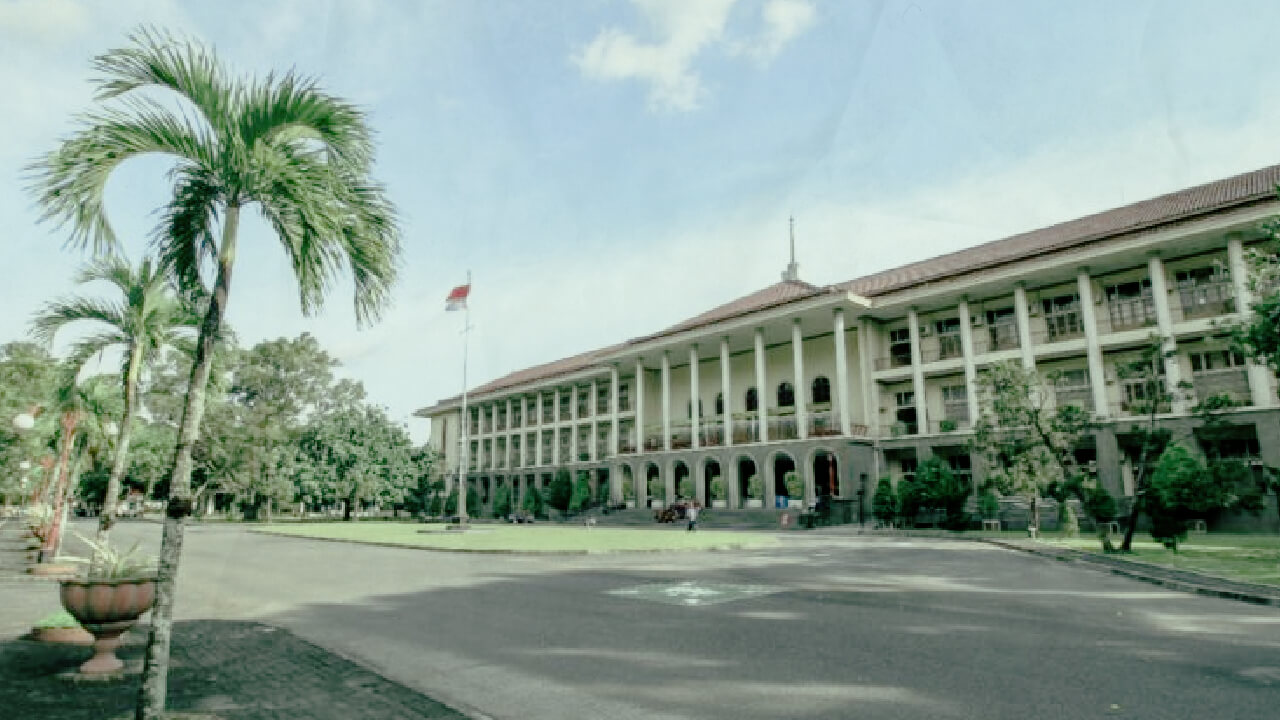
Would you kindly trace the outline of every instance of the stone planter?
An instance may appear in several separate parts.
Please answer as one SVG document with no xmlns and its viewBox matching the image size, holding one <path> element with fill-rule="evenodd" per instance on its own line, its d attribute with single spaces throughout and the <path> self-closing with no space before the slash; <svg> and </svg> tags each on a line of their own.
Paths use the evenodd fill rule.
<svg viewBox="0 0 1280 720">
<path fill-rule="evenodd" d="M 636 506 L 636 502 L 633 498 L 632 500 L 625 500 L 625 506 L 629 509 L 634 509 Z"/>
<path fill-rule="evenodd" d="M 727 507 L 727 501 L 717 499 L 713 499 L 711 506 L 713 508 L 721 509 Z"/>
<path fill-rule="evenodd" d="M 787 507 L 791 509 L 803 509 L 804 504 L 802 500 L 789 499 Z"/>
<path fill-rule="evenodd" d="M 39 577 L 58 579 L 70 579 L 74 577 L 80 569 L 77 566 L 69 563 L 49 562 L 36 562 L 27 569 L 28 574 Z"/>
<path fill-rule="evenodd" d="M 123 668 L 123 662 L 115 656 L 115 650 L 119 647 L 121 635 L 130 629 L 141 615 L 151 608 L 155 600 L 155 578 L 128 578 L 126 579 L 100 580 L 76 579 L 62 581 L 60 595 L 63 607 L 95 637 L 94 656 L 79 668 L 83 674 L 98 674 L 115 672 Z"/>
<path fill-rule="evenodd" d="M 58 627 L 56 628 L 37 628 L 32 631 L 32 636 L 36 641 L 58 644 L 67 644 L 81 646 L 91 646 L 96 641 L 92 634 L 80 627 Z"/>
<path fill-rule="evenodd" d="M 744 507 L 750 509 L 758 509 L 763 508 L 763 500 L 755 498 L 749 498 L 744 501 Z"/>
</svg>

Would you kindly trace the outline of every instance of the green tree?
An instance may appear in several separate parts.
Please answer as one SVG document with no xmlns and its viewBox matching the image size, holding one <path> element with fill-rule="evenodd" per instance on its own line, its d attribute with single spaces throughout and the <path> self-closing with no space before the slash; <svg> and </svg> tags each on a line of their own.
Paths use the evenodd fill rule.
<svg viewBox="0 0 1280 720">
<path fill-rule="evenodd" d="M 789 498 L 793 500 L 803 499 L 804 490 L 803 489 L 803 484 L 798 474 L 794 471 L 789 471 L 784 474 L 784 483 Z"/>
<path fill-rule="evenodd" d="M 404 428 L 391 420 L 381 408 L 365 405 L 339 408 L 316 417 L 303 429 L 300 442 L 301 451 L 308 462 L 309 479 L 314 493 L 326 499 L 343 501 L 344 505 L 344 520 L 351 520 L 358 504 L 363 501 L 374 500 L 393 505 L 402 501 L 417 478 L 416 468 L 412 461 L 412 443 Z"/>
<path fill-rule="evenodd" d="M 526 491 L 522 509 L 533 517 L 542 519 L 546 517 L 546 505 L 542 493 L 535 487 L 531 487 Z"/>
<path fill-rule="evenodd" d="M 900 510 L 898 498 L 890 478 L 884 477 L 877 482 L 872 507 L 872 513 L 882 525 L 890 525 L 898 517 Z"/>
<path fill-rule="evenodd" d="M 121 377 L 124 405 L 109 476 L 105 487 L 96 540 L 100 544 L 106 543 L 116 514 L 122 479 L 128 466 L 129 449 L 139 408 L 139 387 L 145 375 L 161 351 L 195 332 L 199 320 L 195 309 L 172 292 L 167 277 L 147 258 L 136 269 L 120 257 L 103 257 L 89 264 L 80 271 L 76 281 L 81 284 L 107 282 L 120 297 L 112 301 L 81 297 L 60 300 L 47 305 L 33 320 L 33 335 L 50 345 L 55 336 L 68 326 L 89 325 L 96 327 L 96 332 L 78 341 L 72 353 L 73 363 L 80 368 L 91 358 L 115 350 L 121 351 Z"/>
<path fill-rule="evenodd" d="M 1133 467 L 1134 497 L 1130 505 L 1127 525 L 1120 552 L 1131 552 L 1133 539 L 1141 514 L 1148 506 L 1149 482 L 1155 463 L 1171 440 L 1171 432 L 1158 424 L 1157 418 L 1160 413 L 1169 409 L 1176 394 L 1185 390 L 1166 386 L 1163 363 L 1173 355 L 1161 345 L 1159 338 L 1152 337 L 1134 361 L 1119 367 L 1118 372 L 1132 388 L 1138 398 L 1131 405 L 1131 410 L 1141 416 L 1143 420 L 1131 424 L 1127 432 L 1138 451 Z"/>
<path fill-rule="evenodd" d="M 591 500 L 591 491 L 587 473 L 579 471 L 577 479 L 574 483 L 568 506 L 569 511 L 574 512 L 581 512 L 589 507 Z"/>
<path fill-rule="evenodd" d="M 356 317 L 362 322 L 377 318 L 391 292 L 400 246 L 395 214 L 381 187 L 370 179 L 374 145 L 361 110 L 321 90 L 315 81 L 291 71 L 248 78 L 232 78 L 206 46 L 148 29 L 132 34 L 130 45 L 96 57 L 100 103 L 123 102 L 82 116 L 80 129 L 34 166 L 35 191 L 46 215 L 71 225 L 70 243 L 108 253 L 118 245 L 103 206 L 107 180 L 122 162 L 141 155 L 161 154 L 172 160 L 173 197 L 163 211 L 155 236 L 159 259 L 187 293 L 209 297 L 197 344 L 170 480 L 170 499 L 160 553 L 157 597 L 139 697 L 138 720 L 155 720 L 163 714 L 175 587 L 185 517 L 191 513 L 192 450 L 201 426 L 205 393 L 230 296 L 242 212 L 255 207 L 270 226 L 291 261 L 304 313 L 316 311 L 338 275 L 348 268 L 354 283 Z M 139 90 L 171 90 L 185 102 L 164 105 Z M 213 268 L 212 288 L 206 286 L 204 268 Z"/>
<path fill-rule="evenodd" d="M 55 396 L 59 382 L 58 364 L 44 345 L 28 342 L 14 342 L 0 345 L 0 494 L 30 496 L 39 488 L 48 484 L 52 468 L 44 468 L 42 461 L 52 461 L 47 445 L 52 441 L 57 423 L 53 413 L 40 412 Z M 33 412 L 33 427 L 20 431 L 13 421 L 19 416 Z"/>
<path fill-rule="evenodd" d="M 919 464 L 911 489 L 918 497 L 917 503 L 922 507 L 943 512 L 944 516 L 943 526 L 950 529 L 963 529 L 967 523 L 967 516 L 964 511 L 964 506 L 972 490 L 970 484 L 962 477 L 955 475 L 946 461 L 939 457 L 933 456 Z"/>
<path fill-rule="evenodd" d="M 558 468 L 555 473 L 553 479 L 546 489 L 546 504 L 562 512 L 568 512 L 573 494 L 573 484 L 568 470 L 564 468 Z"/>
<path fill-rule="evenodd" d="M 478 517 L 480 513 L 480 500 L 479 495 L 474 487 L 467 486 L 467 511 L 469 517 Z M 458 492 L 455 487 L 449 494 L 445 501 L 444 514 L 447 516 L 451 516 L 457 513 Z"/>
<path fill-rule="evenodd" d="M 1050 494 L 1064 504 L 1070 496 L 1084 497 L 1095 484 L 1081 468 L 1074 454 L 1094 425 L 1089 414 L 1076 405 L 1056 405 L 1055 375 L 1044 379 L 1034 370 L 1025 369 L 1015 362 L 996 363 L 980 374 L 978 380 L 983 412 L 974 427 L 973 447 L 985 457 L 988 470 L 985 488 L 998 490 L 1002 495 L 1020 495 L 1031 504 L 1032 527 L 1039 527 L 1039 499 Z"/>
<path fill-rule="evenodd" d="M 493 507 L 493 514 L 495 518 L 505 518 L 512 513 L 512 499 L 511 490 L 508 483 L 504 483 L 497 488 L 494 494 Z"/>
<path fill-rule="evenodd" d="M 1248 283 L 1252 297 L 1247 314 L 1233 329 L 1233 339 L 1237 347 L 1250 357 L 1269 367 L 1280 378 L 1280 254 L 1276 254 L 1276 244 L 1280 239 L 1280 220 L 1274 220 L 1265 226 L 1271 240 L 1268 247 L 1262 250 L 1253 250 L 1248 253 L 1249 278 Z"/>
</svg>

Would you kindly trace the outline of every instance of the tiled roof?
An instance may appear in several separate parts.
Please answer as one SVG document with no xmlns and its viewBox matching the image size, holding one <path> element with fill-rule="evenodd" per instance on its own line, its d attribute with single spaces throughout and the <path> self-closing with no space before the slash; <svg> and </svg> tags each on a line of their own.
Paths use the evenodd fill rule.
<svg viewBox="0 0 1280 720">
<path fill-rule="evenodd" d="M 742 315 L 824 293 L 824 289 L 805 282 L 785 280 L 707 311 L 654 334 L 631 340 L 631 344 L 649 340 L 711 324 Z"/>
<path fill-rule="evenodd" d="M 867 297 L 872 297 L 961 274 L 1033 256 L 1057 251 L 1158 225 L 1184 220 L 1209 212 L 1274 197 L 1280 180 L 1280 164 L 1163 195 L 1128 205 L 990 242 L 974 247 L 851 280 L 835 287 Z"/>
<path fill-rule="evenodd" d="M 715 308 L 652 335 L 521 370 L 474 388 L 471 393 L 482 394 L 578 371 L 593 365 L 596 361 L 627 346 L 726 320 L 734 317 L 834 291 L 847 291 L 869 298 L 1033 256 L 1045 254 L 1160 225 L 1189 219 L 1203 214 L 1274 197 L 1280 184 L 1280 165 L 1275 165 L 1024 233 L 877 273 L 825 288 L 798 281 L 780 282 Z M 457 397 L 438 402 L 437 407 L 456 401 Z"/>
</svg>

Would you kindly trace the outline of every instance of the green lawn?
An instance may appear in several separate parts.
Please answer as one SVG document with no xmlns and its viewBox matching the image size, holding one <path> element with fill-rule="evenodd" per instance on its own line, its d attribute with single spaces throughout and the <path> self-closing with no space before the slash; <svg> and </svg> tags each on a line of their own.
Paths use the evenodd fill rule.
<svg viewBox="0 0 1280 720">
<path fill-rule="evenodd" d="M 446 531 L 443 524 L 376 522 L 335 522 L 331 523 L 275 524 L 260 528 L 259 532 L 293 536 L 431 549 L 490 552 L 526 552 L 531 553 L 696 550 L 767 546 L 777 544 L 777 538 L 766 534 L 711 531 L 686 532 L 683 528 L 640 529 L 599 527 L 593 528 L 546 525 L 477 524 L 465 533 Z"/>
<path fill-rule="evenodd" d="M 1134 536 L 1133 554 L 1117 556 L 1123 559 L 1188 570 L 1239 581 L 1280 586 L 1280 535 L 1222 534 L 1191 535 L 1186 542 L 1180 544 L 1176 554 L 1151 540 L 1150 536 L 1144 533 Z M 1049 535 L 1042 540 L 1048 544 L 1095 552 L 1101 550 L 1097 538 L 1084 535 L 1074 538 Z"/>
</svg>

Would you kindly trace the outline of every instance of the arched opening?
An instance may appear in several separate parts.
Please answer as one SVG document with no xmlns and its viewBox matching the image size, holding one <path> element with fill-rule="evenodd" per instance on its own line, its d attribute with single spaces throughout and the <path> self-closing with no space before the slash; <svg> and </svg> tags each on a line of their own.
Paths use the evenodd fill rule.
<svg viewBox="0 0 1280 720">
<path fill-rule="evenodd" d="M 738 496 L 742 502 L 742 508 L 763 507 L 763 478 L 759 477 L 759 471 L 754 460 L 749 457 L 744 456 L 737 459 L 737 468 Z"/>
<path fill-rule="evenodd" d="M 775 455 L 772 463 L 774 483 L 774 493 L 780 507 L 787 507 L 787 501 L 803 501 L 803 488 L 797 482 L 799 477 L 795 461 L 789 454 L 779 452 Z"/>
<path fill-rule="evenodd" d="M 812 381 L 811 395 L 813 405 L 828 404 L 831 402 L 829 379 L 824 376 L 818 376 Z"/>
<path fill-rule="evenodd" d="M 634 507 L 635 503 L 636 491 L 634 474 L 631 465 L 621 465 L 620 474 L 621 484 L 620 493 L 620 497 L 623 503 L 630 507 Z"/>
<path fill-rule="evenodd" d="M 673 502 L 677 500 L 688 501 L 694 497 L 695 489 L 693 482 L 692 475 L 689 467 L 684 461 L 676 461 L 672 466 L 675 492 L 675 499 L 668 498 L 668 501 Z"/>
<path fill-rule="evenodd" d="M 823 497 L 841 497 L 841 481 L 839 472 L 838 461 L 835 455 L 826 450 L 818 450 L 814 457 L 812 465 L 815 493 L 820 502 Z"/>
<path fill-rule="evenodd" d="M 661 472 L 656 463 L 648 463 L 645 472 L 646 505 L 649 507 L 661 506 L 661 499 L 665 493 L 661 479 Z"/>
<path fill-rule="evenodd" d="M 794 387 L 790 382 L 784 381 L 778 385 L 776 396 L 777 398 L 777 406 L 780 408 L 794 407 L 795 403 L 794 394 Z"/>
<path fill-rule="evenodd" d="M 747 412 L 754 412 L 758 410 L 758 396 L 757 389 L 755 386 L 748 388 L 745 394 L 745 406 Z"/>
<path fill-rule="evenodd" d="M 702 496 L 705 500 L 705 504 L 709 507 L 727 507 L 728 489 L 723 479 L 720 463 L 714 459 L 709 458 L 704 461 L 703 470 L 703 482 L 704 486 Z"/>
</svg>

